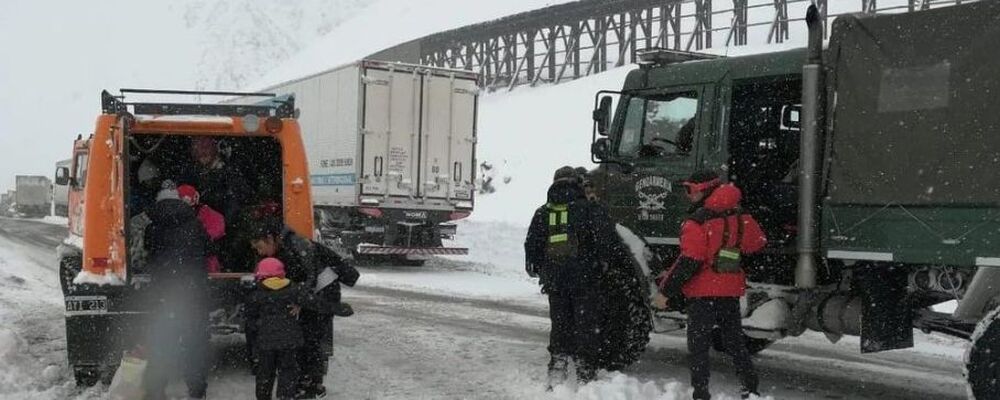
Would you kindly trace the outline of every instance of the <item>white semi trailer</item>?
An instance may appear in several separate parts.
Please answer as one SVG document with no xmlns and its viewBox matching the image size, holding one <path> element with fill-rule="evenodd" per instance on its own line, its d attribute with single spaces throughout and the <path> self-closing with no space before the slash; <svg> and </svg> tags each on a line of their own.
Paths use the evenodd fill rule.
<svg viewBox="0 0 1000 400">
<path fill-rule="evenodd" d="M 454 221 L 469 216 L 474 207 L 478 92 L 478 73 L 414 65 L 364 60 L 264 89 L 277 95 L 276 102 L 293 95 L 308 156 L 317 221 L 325 240 L 331 239 L 357 256 L 420 264 L 425 256 L 466 254 L 468 249 L 443 247 L 442 240 L 456 235 Z"/>
</svg>

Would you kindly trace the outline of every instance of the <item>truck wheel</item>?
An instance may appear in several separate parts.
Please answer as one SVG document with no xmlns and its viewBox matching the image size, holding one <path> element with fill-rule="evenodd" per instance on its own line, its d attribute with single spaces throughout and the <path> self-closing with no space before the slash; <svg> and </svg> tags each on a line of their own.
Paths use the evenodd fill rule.
<svg viewBox="0 0 1000 400">
<path fill-rule="evenodd" d="M 748 351 L 752 355 L 756 355 L 774 343 L 774 340 L 754 338 L 744 334 L 744 343 Z M 717 329 L 713 333 L 713 349 L 719 352 L 726 353 L 726 349 L 722 341 L 721 335 Z"/>
<path fill-rule="evenodd" d="M 101 375 L 99 367 L 89 366 L 79 366 L 74 368 L 74 376 L 77 387 L 85 388 L 94 386 L 100 381 Z"/>
<path fill-rule="evenodd" d="M 73 281 L 82 268 L 82 261 L 81 257 L 75 256 L 68 257 L 65 257 L 60 260 L 60 281 L 63 294 L 67 294 L 73 285 Z"/>
<path fill-rule="evenodd" d="M 965 372 L 970 398 L 975 399 L 1000 399 L 1000 355 L 1000 326 L 1000 307 L 997 307 L 980 321 L 971 338 L 971 344 L 965 354 Z"/>
</svg>

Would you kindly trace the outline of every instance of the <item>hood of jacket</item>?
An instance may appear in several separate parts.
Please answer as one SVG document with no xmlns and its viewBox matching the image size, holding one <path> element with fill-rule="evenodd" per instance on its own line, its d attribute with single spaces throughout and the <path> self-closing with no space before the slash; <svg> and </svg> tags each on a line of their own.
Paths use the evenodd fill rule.
<svg viewBox="0 0 1000 400">
<path fill-rule="evenodd" d="M 263 287 L 270 290 L 279 290 L 284 288 L 290 285 L 291 281 L 289 279 L 276 277 L 271 277 L 273 278 L 268 278 L 261 281 L 260 284 Z"/>
<path fill-rule="evenodd" d="M 741 192 L 735 185 L 727 183 L 720 186 L 713 191 L 704 201 L 704 208 L 716 212 L 723 212 L 738 208 L 742 196 Z"/>
<path fill-rule="evenodd" d="M 560 180 L 553 183 L 549 188 L 547 195 L 547 202 L 553 204 L 567 204 L 585 197 L 582 187 L 578 182 L 570 180 Z"/>
<path fill-rule="evenodd" d="M 193 208 L 181 200 L 177 199 L 167 199 L 157 202 L 148 212 L 148 216 L 151 222 L 163 226 L 175 226 L 187 223 L 192 220 L 196 220 L 197 216 Z"/>
</svg>

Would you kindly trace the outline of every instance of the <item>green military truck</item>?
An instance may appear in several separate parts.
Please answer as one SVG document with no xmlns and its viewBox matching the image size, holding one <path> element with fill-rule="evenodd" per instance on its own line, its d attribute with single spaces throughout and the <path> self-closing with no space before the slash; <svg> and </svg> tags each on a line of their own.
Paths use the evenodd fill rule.
<svg viewBox="0 0 1000 400">
<path fill-rule="evenodd" d="M 833 341 L 844 335 L 859 336 L 862 353 L 913 347 L 914 329 L 970 339 L 966 375 L 973 398 L 1000 399 L 1000 321 L 1000 129 L 1000 54 L 994 48 L 1000 40 L 1000 2 L 989 1 L 898 15 L 854 15 L 837 18 L 832 27 L 829 44 L 824 50 L 822 21 L 814 8 L 809 11 L 810 46 L 806 49 L 730 58 L 655 49 L 643 53 L 641 67 L 628 75 L 621 92 L 600 91 L 595 99 L 593 159 L 602 165 L 591 174 L 597 193 L 621 224 L 644 240 L 658 260 L 647 274 L 654 277 L 677 253 L 679 226 L 689 206 L 679 182 L 697 169 L 717 169 L 744 191 L 743 208 L 760 219 L 770 239 L 767 251 L 748 260 L 744 266 L 750 282 L 744 305 L 744 328 L 752 351 L 759 351 L 778 339 L 811 330 L 825 333 Z M 683 322 L 683 313 L 657 311 L 655 320 Z M 955 312 L 935 312 L 932 306 L 957 300 Z"/>
</svg>

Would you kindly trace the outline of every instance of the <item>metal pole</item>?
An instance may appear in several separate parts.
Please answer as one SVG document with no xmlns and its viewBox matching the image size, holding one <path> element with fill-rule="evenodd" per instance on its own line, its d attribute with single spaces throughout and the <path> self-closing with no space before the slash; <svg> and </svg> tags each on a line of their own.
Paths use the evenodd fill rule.
<svg viewBox="0 0 1000 400">
<path fill-rule="evenodd" d="M 809 42 L 807 63 L 803 68 L 802 115 L 802 133 L 800 143 L 799 204 L 798 213 L 798 241 L 797 245 L 798 261 L 795 273 L 796 286 L 800 288 L 814 288 L 817 283 L 817 269 L 816 260 L 818 248 L 819 212 L 817 199 L 818 189 L 820 152 L 822 148 L 823 129 L 825 122 L 825 83 L 822 58 L 823 44 L 823 33 L 819 10 L 813 4 L 808 10 L 806 19 L 809 30 Z"/>
</svg>

